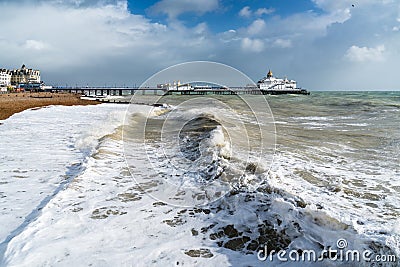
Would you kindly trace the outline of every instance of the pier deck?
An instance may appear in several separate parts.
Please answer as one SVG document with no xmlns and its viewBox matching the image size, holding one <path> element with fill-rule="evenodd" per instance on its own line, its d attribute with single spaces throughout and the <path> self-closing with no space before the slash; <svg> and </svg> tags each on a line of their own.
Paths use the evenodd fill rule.
<svg viewBox="0 0 400 267">
<path fill-rule="evenodd" d="M 279 90 L 261 90 L 256 87 L 241 87 L 219 88 L 184 90 L 169 90 L 161 88 L 152 88 L 148 87 L 144 88 L 130 87 L 116 87 L 112 88 L 100 87 L 57 87 L 47 90 L 54 92 L 62 92 L 77 93 L 88 96 L 105 96 L 109 95 L 118 96 L 122 96 L 138 94 L 147 95 L 208 95 L 212 94 L 217 95 L 241 95 L 245 94 L 256 95 L 270 95 L 293 94 L 309 95 L 310 94 L 307 90 L 303 89 Z"/>
</svg>

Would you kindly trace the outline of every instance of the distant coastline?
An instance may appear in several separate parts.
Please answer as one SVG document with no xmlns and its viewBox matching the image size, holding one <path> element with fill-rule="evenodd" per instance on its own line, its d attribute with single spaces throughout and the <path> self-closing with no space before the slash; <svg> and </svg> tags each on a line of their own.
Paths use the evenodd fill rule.
<svg viewBox="0 0 400 267">
<path fill-rule="evenodd" d="M 45 106 L 54 105 L 62 105 L 66 106 L 81 105 L 95 105 L 101 103 L 97 101 L 88 100 L 84 100 L 80 99 L 80 95 L 75 94 L 63 93 L 45 93 L 47 92 L 35 93 L 25 92 L 23 93 L 18 93 L 0 94 L 0 120 L 4 120 L 15 114 L 31 108 L 40 108 Z"/>
</svg>

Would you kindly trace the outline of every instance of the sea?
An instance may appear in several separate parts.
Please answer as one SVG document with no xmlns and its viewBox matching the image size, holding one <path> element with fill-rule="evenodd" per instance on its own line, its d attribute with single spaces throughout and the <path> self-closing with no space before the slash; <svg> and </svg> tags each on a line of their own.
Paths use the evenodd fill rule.
<svg viewBox="0 0 400 267">
<path fill-rule="evenodd" d="M 52 106 L 24 111 L 0 122 L 0 266 L 400 266 L 400 92 L 313 92 L 309 95 L 266 95 L 182 96 L 174 95 L 156 98 L 157 105 L 147 105 L 137 99 L 130 104 L 103 104 L 92 106 Z"/>
</svg>

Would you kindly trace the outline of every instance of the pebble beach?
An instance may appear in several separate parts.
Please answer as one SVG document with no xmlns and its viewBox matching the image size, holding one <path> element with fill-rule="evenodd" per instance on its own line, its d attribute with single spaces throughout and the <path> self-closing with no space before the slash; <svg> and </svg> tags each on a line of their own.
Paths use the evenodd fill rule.
<svg viewBox="0 0 400 267">
<path fill-rule="evenodd" d="M 65 106 L 82 105 L 94 105 L 100 102 L 89 100 L 84 100 L 80 99 L 80 95 L 65 93 L 49 93 L 45 92 L 35 93 L 25 92 L 23 93 L 18 93 L 0 94 L 0 120 L 4 120 L 8 118 L 14 114 L 29 109 L 34 108 L 38 108 L 51 105 L 61 105 Z"/>
</svg>

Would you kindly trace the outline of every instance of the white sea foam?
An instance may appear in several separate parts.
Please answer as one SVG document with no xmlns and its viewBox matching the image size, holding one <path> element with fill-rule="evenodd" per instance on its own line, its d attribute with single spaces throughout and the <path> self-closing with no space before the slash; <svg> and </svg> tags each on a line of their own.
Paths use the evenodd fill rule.
<svg viewBox="0 0 400 267">
<path fill-rule="evenodd" d="M 374 173 L 374 167 L 368 164 L 361 166 L 359 161 L 357 168 L 359 173 L 355 175 L 353 168 L 344 166 L 339 168 L 338 164 L 333 161 L 331 165 L 327 165 L 327 160 L 320 164 L 310 161 L 305 157 L 301 158 L 297 155 L 293 155 L 290 153 L 278 154 L 276 160 L 281 164 L 272 166 L 270 183 L 275 187 L 280 188 L 302 198 L 310 203 L 318 204 L 329 217 L 337 220 L 354 227 L 360 235 L 372 236 L 381 242 L 395 237 L 384 233 L 389 229 L 396 229 L 397 221 L 392 219 L 398 217 L 398 208 L 400 204 L 400 199 L 398 194 L 393 194 L 388 196 L 382 188 L 384 181 L 394 180 L 397 174 L 388 172 L 388 170 L 379 170 L 382 174 L 378 176 L 375 174 L 367 174 L 370 172 Z M 345 180 L 358 179 L 365 183 L 365 187 L 355 187 L 350 184 L 344 184 Z M 388 207 L 387 204 L 391 204 L 394 213 L 393 217 L 389 221 L 388 216 L 383 216 L 387 211 Z M 296 172 L 301 170 L 308 174 L 297 175 Z M 378 196 L 386 196 L 382 198 L 375 198 Z M 308 177 L 307 180 L 299 177 Z M 351 162 L 348 166 L 352 166 Z M 367 196 L 372 193 L 370 197 Z M 359 195 L 364 196 L 360 198 Z"/>
<path fill-rule="evenodd" d="M 221 126 L 217 126 L 217 128 L 212 131 L 210 141 L 212 146 L 218 147 L 220 156 L 224 157 L 225 158 L 230 158 L 232 155 L 231 145 L 230 140 L 226 140 L 224 133 Z"/>
<path fill-rule="evenodd" d="M 39 217 L 28 225 L 21 233 L 13 238 L 8 244 L 3 264 L 23 266 L 52 265 L 135 265 L 139 263 L 144 266 L 153 265 L 167 265 L 178 262 L 182 265 L 202 264 L 211 266 L 224 265 L 229 265 L 232 260 L 229 255 L 220 254 L 210 241 L 202 241 L 189 236 L 192 228 L 197 228 L 208 223 L 206 218 L 199 219 L 187 217 L 188 222 L 183 225 L 177 224 L 179 231 L 164 222 L 181 209 L 157 204 L 158 202 L 142 192 L 127 170 L 123 157 L 122 140 L 104 139 L 101 144 L 98 151 L 85 165 L 85 171 L 75 178 L 67 188 L 56 195 L 43 209 Z M 215 253 L 214 259 L 188 257 L 183 252 L 204 247 L 209 248 L 210 253 Z M 240 254 L 232 255 L 246 261 L 246 257 Z M 253 256 L 250 262 L 255 260 Z"/>
<path fill-rule="evenodd" d="M 114 105 L 100 105 L 98 106 L 76 106 L 72 107 L 54 106 L 37 110 L 29 110 L 16 114 L 4 121 L 1 127 L 1 140 L 3 144 L 0 148 L 0 154 L 3 162 L 0 192 L 1 196 L 0 204 L 1 214 L 0 242 L 6 242 L 33 220 L 40 210 L 51 198 L 54 193 L 58 191 L 63 184 L 82 170 L 81 164 L 89 154 L 98 144 L 98 139 L 106 134 L 111 133 L 116 126 L 121 123 L 126 107 Z"/>
</svg>

